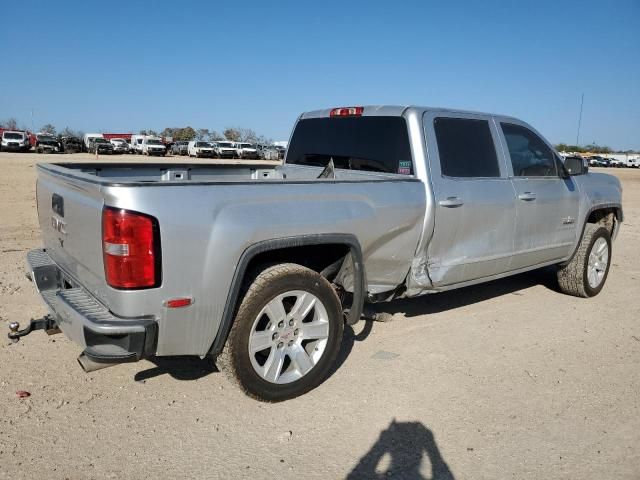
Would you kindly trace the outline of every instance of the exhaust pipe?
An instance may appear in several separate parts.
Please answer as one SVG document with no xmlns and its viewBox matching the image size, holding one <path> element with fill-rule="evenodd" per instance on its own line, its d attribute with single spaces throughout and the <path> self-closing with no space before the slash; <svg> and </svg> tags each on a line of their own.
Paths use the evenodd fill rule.
<svg viewBox="0 0 640 480">
<path fill-rule="evenodd" d="M 118 363 L 99 363 L 92 360 L 88 357 L 87 357 L 84 352 L 79 355 L 77 360 L 81 367 L 85 373 L 89 373 L 98 370 L 116 365 Z"/>
</svg>

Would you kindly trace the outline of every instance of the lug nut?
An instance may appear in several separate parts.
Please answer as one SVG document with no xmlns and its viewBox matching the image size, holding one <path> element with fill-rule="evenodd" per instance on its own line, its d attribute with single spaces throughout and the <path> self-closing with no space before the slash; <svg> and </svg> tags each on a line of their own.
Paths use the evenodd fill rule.
<svg viewBox="0 0 640 480">
<path fill-rule="evenodd" d="M 272 340 L 274 340 L 274 341 L 278 339 L 279 336 L 277 332 L 272 335 Z"/>
<path fill-rule="evenodd" d="M 298 336 L 299 332 L 299 329 L 295 329 L 294 331 L 294 335 L 297 336 Z"/>
<path fill-rule="evenodd" d="M 293 340 L 291 340 L 288 342 L 288 346 L 291 347 L 293 344 L 294 343 Z"/>
<path fill-rule="evenodd" d="M 277 348 L 279 349 L 283 348 L 283 344 L 284 345 L 281 341 L 279 344 L 278 342 Z"/>
<path fill-rule="evenodd" d="M 292 318 L 289 322 L 289 326 L 293 326 L 294 325 L 294 321 Z"/>
<path fill-rule="evenodd" d="M 281 321 L 278 323 L 278 327 L 281 328 L 285 327 L 284 326 L 284 322 L 282 321 Z"/>
</svg>

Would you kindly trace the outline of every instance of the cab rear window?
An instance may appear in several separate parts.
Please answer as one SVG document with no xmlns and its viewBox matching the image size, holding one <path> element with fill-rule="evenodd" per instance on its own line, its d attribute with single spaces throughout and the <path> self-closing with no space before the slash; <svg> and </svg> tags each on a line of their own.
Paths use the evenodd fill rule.
<svg viewBox="0 0 640 480">
<path fill-rule="evenodd" d="M 413 174 L 411 153 L 406 122 L 403 117 L 382 117 L 340 117 L 303 119 L 297 123 L 287 151 L 287 163 L 292 164 L 325 167 L 332 158 L 336 168 L 388 173 Z"/>
</svg>

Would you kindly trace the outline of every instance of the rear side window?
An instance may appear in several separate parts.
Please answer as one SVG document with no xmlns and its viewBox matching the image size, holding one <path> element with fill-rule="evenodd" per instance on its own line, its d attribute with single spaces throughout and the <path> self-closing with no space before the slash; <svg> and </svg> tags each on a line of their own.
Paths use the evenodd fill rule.
<svg viewBox="0 0 640 480">
<path fill-rule="evenodd" d="M 336 168 L 388 173 L 413 174 L 411 153 L 406 122 L 403 117 L 334 117 L 305 119 L 297 123 L 287 151 L 287 164 L 294 164 L 325 167 L 332 157 Z"/>
<path fill-rule="evenodd" d="M 552 151 L 541 138 L 530 130 L 519 125 L 505 123 L 501 123 L 501 127 L 503 131 L 508 148 L 513 170 L 514 177 L 558 177 L 556 158 Z"/>
<path fill-rule="evenodd" d="M 470 177 L 500 177 L 500 172 L 496 152 L 488 121 L 471 119 L 440 117 L 433 120 L 438 148 L 442 175 L 461 178 Z"/>
</svg>

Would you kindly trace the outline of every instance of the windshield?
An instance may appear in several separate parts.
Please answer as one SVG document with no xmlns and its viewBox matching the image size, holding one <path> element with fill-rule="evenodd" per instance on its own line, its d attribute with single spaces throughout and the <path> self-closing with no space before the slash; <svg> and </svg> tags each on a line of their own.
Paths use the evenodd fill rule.
<svg viewBox="0 0 640 480">
<path fill-rule="evenodd" d="M 154 139 L 148 139 L 146 143 L 149 145 L 162 145 L 162 142 L 160 140 Z"/>
<path fill-rule="evenodd" d="M 389 173 L 412 174 L 412 159 L 406 122 L 403 117 L 359 117 L 315 118 L 298 121 L 287 152 L 287 163 L 324 167 L 332 158 L 336 168 L 371 171 Z"/>
<path fill-rule="evenodd" d="M 210 145 L 206 142 L 196 142 L 195 146 L 198 147 L 210 147 Z"/>
<path fill-rule="evenodd" d="M 41 141 L 50 142 L 54 142 L 58 140 L 54 137 L 49 135 L 38 135 L 37 137 L 38 141 L 43 142 Z"/>
<path fill-rule="evenodd" d="M 252 144 L 248 143 L 243 143 L 238 145 L 242 148 L 252 149 L 255 147 Z"/>
<path fill-rule="evenodd" d="M 233 146 L 231 142 L 218 142 L 218 146 L 221 147 L 231 147 Z"/>
<path fill-rule="evenodd" d="M 21 140 L 24 138 L 23 134 L 19 133 L 11 132 L 7 132 L 3 133 L 3 138 L 6 139 L 17 140 Z"/>
<path fill-rule="evenodd" d="M 109 143 L 106 139 L 102 138 L 99 138 L 99 137 L 92 140 L 96 143 Z"/>
</svg>

